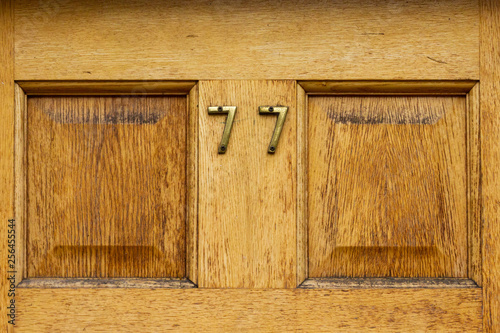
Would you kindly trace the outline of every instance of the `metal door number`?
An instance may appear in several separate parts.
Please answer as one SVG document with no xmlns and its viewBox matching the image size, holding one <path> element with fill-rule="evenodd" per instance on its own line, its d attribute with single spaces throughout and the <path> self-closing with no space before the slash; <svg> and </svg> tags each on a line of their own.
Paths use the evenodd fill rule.
<svg viewBox="0 0 500 333">
<path fill-rule="evenodd" d="M 278 143 L 285 121 L 288 109 L 288 107 L 284 106 L 259 106 L 259 113 L 262 115 L 272 115 L 277 114 L 278 116 L 273 134 L 268 149 L 268 154 L 274 154 L 276 151 Z"/>
<path fill-rule="evenodd" d="M 268 154 L 275 154 L 279 140 L 285 121 L 288 109 L 286 106 L 259 106 L 259 114 L 264 115 L 278 115 L 277 121 L 275 127 L 268 149 Z M 231 131 L 237 108 L 236 106 L 212 106 L 208 108 L 208 114 L 212 115 L 223 114 L 227 114 L 227 117 L 221 141 L 218 148 L 218 154 L 225 154 L 227 150 Z"/>
<path fill-rule="evenodd" d="M 236 106 L 213 106 L 208 108 L 208 114 L 227 114 L 227 117 L 222 137 L 221 141 L 218 148 L 218 154 L 225 154 L 227 150 L 228 145 L 231 131 L 235 116 L 237 108 Z"/>
</svg>

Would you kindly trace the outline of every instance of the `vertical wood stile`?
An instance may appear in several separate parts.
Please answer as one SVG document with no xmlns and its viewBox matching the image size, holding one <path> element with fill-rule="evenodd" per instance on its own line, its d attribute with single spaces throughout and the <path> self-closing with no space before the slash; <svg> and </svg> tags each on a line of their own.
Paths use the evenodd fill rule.
<svg viewBox="0 0 500 333">
<path fill-rule="evenodd" d="M 481 170 L 483 238 L 482 250 L 483 272 L 483 325 L 485 332 L 500 332 L 500 170 L 500 55 L 499 51 L 500 37 L 500 3 L 496 0 L 481 0 L 480 4 L 480 64 L 481 100 L 480 104 L 481 112 L 480 122 L 481 140 Z"/>
<path fill-rule="evenodd" d="M 13 1 L 9 0 L 0 0 L 0 121 L 0 182 L 2 189 L 0 192 L 0 237 L 2 244 L 0 247 L 0 264 L 2 275 L 0 279 L 0 331 L 6 331 L 14 328 L 7 323 L 7 307 L 10 301 L 8 296 L 9 282 L 7 279 L 8 264 L 7 259 L 7 250 L 8 220 L 13 218 L 14 192 L 14 128 L 15 124 L 14 113 L 14 36 Z"/>
</svg>

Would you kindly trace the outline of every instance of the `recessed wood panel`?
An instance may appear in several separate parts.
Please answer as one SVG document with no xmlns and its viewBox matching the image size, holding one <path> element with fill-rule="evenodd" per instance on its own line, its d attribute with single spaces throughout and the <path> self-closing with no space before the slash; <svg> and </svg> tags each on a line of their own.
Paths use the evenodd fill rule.
<svg viewBox="0 0 500 333">
<path fill-rule="evenodd" d="M 466 114 L 464 97 L 417 97 L 320 96 L 309 98 L 308 113 L 308 223 L 309 277 L 467 277 L 467 229 Z"/>
<path fill-rule="evenodd" d="M 199 283 L 199 287 L 220 288 L 296 288 L 296 85 L 294 81 L 271 81 L 200 81 L 199 86 L 199 134 Z M 289 108 L 276 152 L 269 155 L 268 148 L 277 120 L 277 116 L 259 115 L 260 105 L 281 105 Z M 217 154 L 225 123 L 226 115 L 208 115 L 207 110 L 208 106 L 238 106 L 226 154 Z"/>
<path fill-rule="evenodd" d="M 253 1 L 209 0 L 173 1 L 152 0 L 96 1 L 59 0 L 55 1 L 24 0 L 16 1 L 15 12 L 15 80 L 65 80 L 238 79 L 370 80 L 415 80 L 432 79 L 447 80 L 478 79 L 479 73 L 479 18 L 477 1 L 463 0 L 410 0 L 406 1 L 350 0 L 313 1 L 309 0 Z"/>
<path fill-rule="evenodd" d="M 185 277 L 186 130 L 187 112 L 186 97 L 177 97 L 34 97 L 28 99 L 27 122 L 27 210 L 28 229 L 27 242 L 27 277 Z"/>
</svg>

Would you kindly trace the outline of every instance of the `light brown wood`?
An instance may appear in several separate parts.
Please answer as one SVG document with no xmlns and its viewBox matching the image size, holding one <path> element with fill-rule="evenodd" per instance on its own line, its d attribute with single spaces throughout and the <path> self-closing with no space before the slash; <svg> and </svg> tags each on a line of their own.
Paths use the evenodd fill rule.
<svg viewBox="0 0 500 333">
<path fill-rule="evenodd" d="M 17 84 L 24 90 L 27 95 L 101 95 L 171 95 L 187 94 L 196 83 L 195 81 L 18 81 Z"/>
<path fill-rule="evenodd" d="M 466 114 L 464 97 L 308 97 L 308 183 L 309 277 L 467 277 L 467 229 Z"/>
<path fill-rule="evenodd" d="M 186 268 L 187 276 L 193 283 L 198 284 L 198 149 L 199 139 L 198 132 L 199 128 L 198 124 L 199 120 L 198 103 L 199 100 L 198 89 L 197 85 L 192 88 L 187 97 L 188 109 L 188 118 L 187 157 L 187 222 L 186 231 L 187 229 L 186 239 Z"/>
<path fill-rule="evenodd" d="M 423 80 L 415 81 L 358 81 L 299 81 L 299 83 L 305 90 L 309 94 L 328 94 L 351 95 L 397 95 L 401 94 L 406 96 L 411 95 L 466 95 L 475 85 L 476 81 L 467 80 L 451 81 L 427 81 Z"/>
<path fill-rule="evenodd" d="M 159 289 L 181 289 L 196 288 L 195 284 L 188 280 L 184 279 L 164 278 L 160 279 L 138 278 L 114 278 L 110 279 L 104 278 L 73 278 L 69 279 L 59 278 L 32 278 L 28 279 L 24 279 L 19 286 L 21 288 L 41 288 L 45 289 L 49 288 L 71 288 L 75 289 L 86 288 L 136 288 Z"/>
<path fill-rule="evenodd" d="M 427 0 L 393 1 L 362 0 L 348 1 L 338 0 L 325 2 L 293 0 L 238 2 L 227 0 L 214 2 L 206 0 L 172 2 L 132 0 L 116 2 L 61 0 L 54 2 L 24 0 L 16 3 L 16 67 L 15 80 L 78 80 L 223 79 L 388 80 L 449 80 L 478 79 L 478 2 L 466 0 L 442 1 Z"/>
<path fill-rule="evenodd" d="M 468 197 L 468 206 L 467 210 L 468 220 L 468 277 L 474 280 L 480 287 L 482 284 L 482 254 L 481 243 L 482 233 L 480 188 L 481 176 L 480 139 L 479 135 L 480 125 L 480 85 L 478 82 L 467 96 L 467 145 L 468 189 L 467 193 Z"/>
<path fill-rule="evenodd" d="M 14 212 L 16 219 L 16 283 L 18 284 L 25 277 L 26 257 L 25 249 L 26 245 L 26 205 L 26 161 L 27 163 L 26 146 L 27 133 L 26 128 L 27 121 L 26 102 L 26 96 L 23 90 L 16 83 L 15 88 L 15 147 L 14 157 L 15 191 L 15 199 Z"/>
<path fill-rule="evenodd" d="M 12 1 L 8 0 L 0 0 L 0 120 L 0 182 L 2 189 L 0 192 L 0 241 L 2 242 L 0 248 L 0 268 L 2 277 L 0 281 L 0 331 L 5 332 L 13 330 L 13 326 L 8 324 L 8 318 L 10 302 L 11 298 L 9 296 L 10 282 L 7 278 L 8 274 L 12 275 L 8 260 L 9 248 L 7 245 L 9 232 L 8 224 L 8 220 L 14 218 L 14 187 L 15 183 L 14 166 L 14 134 L 15 126 L 14 103 L 14 40 L 13 36 L 14 28 L 13 5 Z"/>
<path fill-rule="evenodd" d="M 299 85 L 297 85 L 297 285 L 300 285 L 308 276 L 308 253 L 307 249 L 308 245 L 307 230 L 307 96 L 305 90 Z"/>
<path fill-rule="evenodd" d="M 500 58 L 498 47 L 500 40 L 500 3 L 495 0 L 481 0 L 481 56 L 480 60 L 481 66 L 480 107 L 481 115 L 480 120 L 481 142 L 481 198 L 483 229 L 482 246 L 483 284 L 484 318 L 484 332 L 500 332 L 500 175 L 499 171 L 500 163 Z"/>
<path fill-rule="evenodd" d="M 150 97 L 33 97 L 28 99 L 28 167 L 28 227 L 27 252 L 28 258 L 27 277 L 185 277 L 186 138 L 187 116 L 186 97 Z"/>
<path fill-rule="evenodd" d="M 397 288 L 401 289 L 416 288 L 422 289 L 431 288 L 479 288 L 473 280 L 462 278 L 311 278 L 303 282 L 300 286 L 300 288 L 307 289 L 339 289 L 362 288 L 366 289 L 381 288 Z"/>
<path fill-rule="evenodd" d="M 121 289 L 19 289 L 20 310 L 17 332 L 75 332 L 79 331 L 122 332 L 290 332 L 296 331 L 317 332 L 409 332 L 429 331 L 445 332 L 478 332 L 481 327 L 481 290 L 477 288 L 461 289 L 382 289 L 310 290 L 304 289 L 258 290 L 231 289 L 221 290 L 192 289 L 180 290 L 171 289 L 157 290 Z"/>
<path fill-rule="evenodd" d="M 199 127 L 199 286 L 207 288 L 296 288 L 296 258 L 297 254 L 296 231 L 296 134 L 296 85 L 294 81 L 199 81 Z M 259 116 L 258 108 L 262 105 L 283 105 L 289 107 L 288 113 L 275 155 L 268 154 L 267 149 L 277 120 L 276 116 Z M 218 155 L 218 145 L 221 139 L 225 120 L 224 116 L 207 115 L 208 106 L 238 106 L 227 150 L 223 155 Z"/>
</svg>

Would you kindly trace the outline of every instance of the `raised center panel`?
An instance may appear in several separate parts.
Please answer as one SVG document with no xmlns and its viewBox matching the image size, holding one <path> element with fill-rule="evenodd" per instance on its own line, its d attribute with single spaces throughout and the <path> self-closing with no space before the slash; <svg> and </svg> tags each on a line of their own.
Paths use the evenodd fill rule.
<svg viewBox="0 0 500 333">
<path fill-rule="evenodd" d="M 463 96 L 309 96 L 308 103 L 308 226 L 309 277 L 467 277 L 468 242 L 467 211 L 466 100 Z"/>
<path fill-rule="evenodd" d="M 76 97 L 58 96 L 28 97 L 27 113 L 27 277 L 174 277 L 181 278 L 186 276 L 186 147 L 187 101 L 185 96 L 154 96 L 114 97 L 82 96 Z"/>
</svg>

